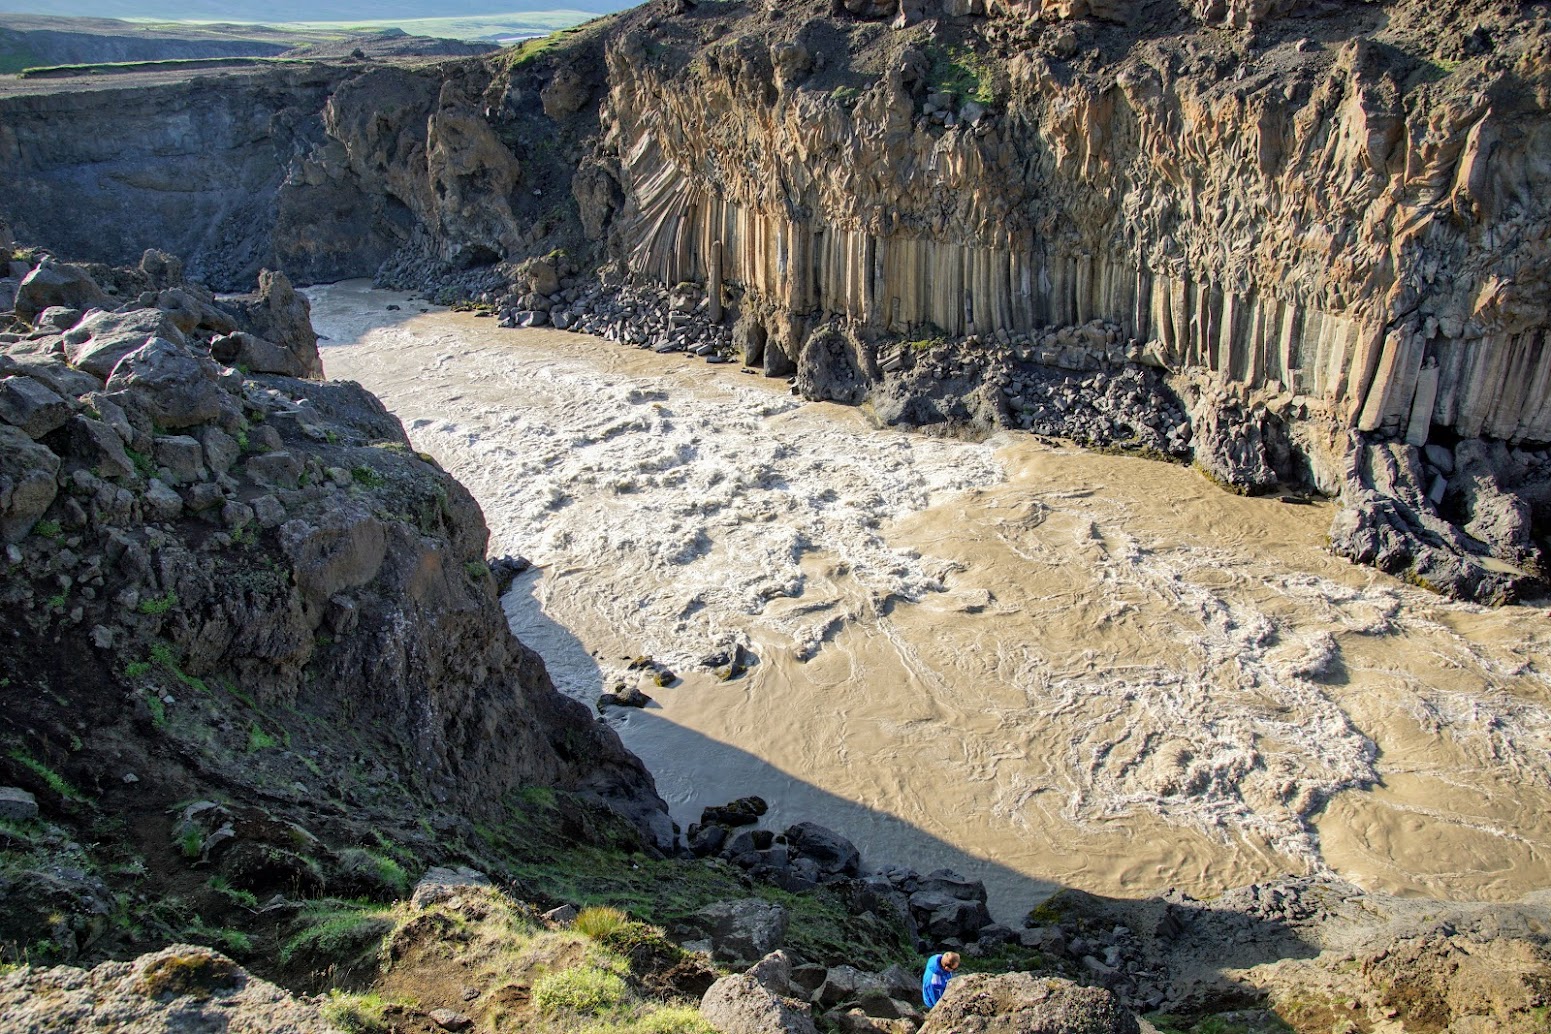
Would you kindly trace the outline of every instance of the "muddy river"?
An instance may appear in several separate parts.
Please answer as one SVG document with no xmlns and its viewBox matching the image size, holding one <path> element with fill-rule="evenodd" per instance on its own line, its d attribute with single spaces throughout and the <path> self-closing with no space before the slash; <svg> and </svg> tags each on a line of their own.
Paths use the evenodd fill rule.
<svg viewBox="0 0 1551 1034">
<path fill-rule="evenodd" d="M 873 428 L 862 410 L 801 402 L 782 381 L 552 330 L 511 330 L 351 282 L 310 291 L 328 375 L 364 383 L 401 418 L 412 440 L 468 485 L 485 509 L 495 553 L 519 553 L 536 563 L 504 599 L 515 632 L 544 656 L 560 689 L 590 705 L 619 683 L 640 684 L 654 699 L 646 710 L 613 709 L 607 719 L 650 768 L 681 826 L 704 806 L 755 793 L 771 802 L 770 827 L 810 818 L 853 838 L 869 863 L 951 868 L 987 882 L 994 916 L 1010 923 L 1058 885 L 1129 897 L 1176 887 L 1201 897 L 1278 873 L 1332 870 L 1369 889 L 1438 897 L 1508 899 L 1551 884 L 1551 621 L 1543 608 L 1488 609 L 1451 603 L 1326 554 L 1331 508 L 1229 496 L 1186 467 L 1051 447 L 1014 432 L 974 443 Z M 756 659 L 745 676 L 723 683 L 702 661 L 742 644 Z M 626 667 L 639 654 L 667 664 L 682 681 L 661 689 Z"/>
</svg>

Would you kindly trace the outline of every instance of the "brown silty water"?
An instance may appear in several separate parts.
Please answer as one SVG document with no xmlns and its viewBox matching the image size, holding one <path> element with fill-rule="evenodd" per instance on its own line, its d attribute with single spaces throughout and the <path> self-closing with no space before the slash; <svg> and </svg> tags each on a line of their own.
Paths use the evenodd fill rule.
<svg viewBox="0 0 1551 1034">
<path fill-rule="evenodd" d="M 649 654 L 682 676 L 643 711 L 612 710 L 608 719 L 652 770 L 679 823 L 689 825 L 703 806 L 754 792 L 771 801 L 770 827 L 810 818 L 853 838 L 870 862 L 949 867 L 987 881 L 996 918 L 1009 923 L 1058 885 L 1133 897 L 1177 887 L 1200 897 L 1277 874 L 1330 869 L 1370 889 L 1437 897 L 1509 899 L 1551 883 L 1551 624 L 1544 610 L 1456 605 L 1326 554 L 1331 508 L 1229 496 L 1186 467 L 1056 448 L 1010 433 L 976 444 L 871 427 L 861 410 L 799 402 L 779 381 L 551 330 L 507 331 L 467 314 L 384 310 L 404 297 L 342 284 L 312 292 L 329 376 L 360 380 L 404 420 L 412 439 L 468 485 L 485 508 L 494 552 L 522 553 L 538 565 L 506 597 L 515 632 L 542 653 L 561 689 L 589 704 L 617 683 L 641 681 L 626 660 Z M 745 677 L 722 683 L 700 660 L 742 643 L 758 658 Z"/>
</svg>

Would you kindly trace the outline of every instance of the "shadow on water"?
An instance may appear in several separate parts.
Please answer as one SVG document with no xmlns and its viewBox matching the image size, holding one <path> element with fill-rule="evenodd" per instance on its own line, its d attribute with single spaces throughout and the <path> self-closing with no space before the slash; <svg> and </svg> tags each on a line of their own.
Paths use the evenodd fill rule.
<svg viewBox="0 0 1551 1034">
<path fill-rule="evenodd" d="M 828 792 L 745 751 L 671 722 L 659 709 L 610 708 L 606 720 L 628 747 L 646 762 L 673 817 L 683 830 L 698 821 L 704 807 L 724 804 L 737 797 L 758 795 L 770 805 L 761 827 L 779 831 L 800 821 L 814 821 L 844 835 L 862 850 L 864 866 L 874 868 L 892 864 L 908 866 L 924 873 L 943 867 L 986 884 L 990 898 L 989 907 L 997 921 L 1016 927 L 1029 910 L 1060 888 L 1056 883 L 1031 878 L 995 861 L 971 854 L 897 817 Z M 513 634 L 542 656 L 557 689 L 591 708 L 605 688 L 600 665 L 578 638 L 544 613 L 535 593 L 543 572 L 535 569 L 516 577 L 502 600 Z"/>
<path fill-rule="evenodd" d="M 758 827 L 778 832 L 797 822 L 812 821 L 841 833 L 861 850 L 864 871 L 900 864 L 925 874 L 941 868 L 985 883 L 992 919 L 1017 931 L 1031 911 L 1062 890 L 1054 914 L 1076 944 L 1089 939 L 1091 945 L 1066 951 L 1066 964 L 1085 982 L 1110 986 L 1139 1009 L 1155 1008 L 1159 998 L 1182 1012 L 1207 1012 L 1253 1005 L 1261 998 L 1257 989 L 1222 973 L 1222 966 L 1246 967 L 1288 958 L 1311 958 L 1320 953 L 1313 937 L 1299 928 L 1292 913 L 1261 906 L 1281 900 L 1284 892 L 1271 889 L 1229 892 L 1235 906 L 1226 910 L 1186 898 L 1127 900 L 1077 892 L 966 851 L 895 816 L 826 791 L 747 752 L 673 723 L 657 707 L 610 709 L 606 719 L 627 746 L 648 764 L 674 819 L 683 830 L 698 820 L 703 808 L 753 794 L 764 798 L 770 806 Z M 502 601 L 515 635 L 542 655 L 558 689 L 592 707 L 605 686 L 598 661 L 570 631 L 544 614 L 535 592 L 542 572 L 534 569 L 515 579 Z M 1097 965 L 1112 932 L 1121 925 L 1135 932 L 1123 940 L 1126 961 L 1117 968 Z M 1158 990 L 1148 993 L 1133 976 L 1139 970 L 1151 971 Z M 923 928 L 921 950 L 929 952 L 943 947 Z"/>
</svg>

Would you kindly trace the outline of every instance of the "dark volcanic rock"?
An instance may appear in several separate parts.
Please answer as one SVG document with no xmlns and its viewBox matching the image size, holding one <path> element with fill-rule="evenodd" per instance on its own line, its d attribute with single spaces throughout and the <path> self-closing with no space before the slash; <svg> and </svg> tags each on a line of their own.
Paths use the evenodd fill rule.
<svg viewBox="0 0 1551 1034">
<path fill-rule="evenodd" d="M 1106 989 L 1080 986 L 1063 979 L 1036 976 L 1030 973 L 1012 973 L 1003 975 L 961 974 L 950 981 L 941 1001 L 929 1012 L 920 1034 L 1126 1034 L 1137 1034 L 1140 1028 L 1135 1017 Z"/>
</svg>

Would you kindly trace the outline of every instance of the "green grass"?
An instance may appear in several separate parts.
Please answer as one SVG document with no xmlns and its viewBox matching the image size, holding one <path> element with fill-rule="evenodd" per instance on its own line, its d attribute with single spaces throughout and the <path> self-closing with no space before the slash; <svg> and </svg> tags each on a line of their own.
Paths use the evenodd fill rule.
<svg viewBox="0 0 1551 1034">
<path fill-rule="evenodd" d="M 226 898 L 234 904 L 250 910 L 258 910 L 258 900 L 254 894 L 248 891 L 232 886 L 226 878 L 218 874 L 208 882 L 207 887 L 213 892 Z"/>
<path fill-rule="evenodd" d="M 202 679 L 189 675 L 182 670 L 180 657 L 168 643 L 160 641 L 152 644 L 150 651 L 150 660 L 164 669 L 185 686 L 203 693 L 209 693 L 209 687 Z"/>
<path fill-rule="evenodd" d="M 46 604 L 49 609 L 62 609 L 68 601 L 67 594 L 61 593 L 53 596 L 48 599 Z"/>
<path fill-rule="evenodd" d="M 997 103 L 999 99 L 992 65 L 987 59 L 966 47 L 933 47 L 928 50 L 931 63 L 928 79 L 929 89 L 949 94 L 959 101 L 973 100 L 987 106 Z"/>
<path fill-rule="evenodd" d="M 154 691 L 146 695 L 146 703 L 151 715 L 153 726 L 159 728 L 165 726 L 167 717 L 165 703 Z"/>
<path fill-rule="evenodd" d="M 518 792 L 519 798 L 524 805 L 535 808 L 552 809 L 556 802 L 556 794 L 552 787 L 534 785 L 521 788 Z"/>
<path fill-rule="evenodd" d="M 250 753 L 277 747 L 281 741 L 269 733 L 256 723 L 251 723 L 249 730 L 247 749 Z"/>
<path fill-rule="evenodd" d="M 376 488 L 386 484 L 386 478 L 374 469 L 363 464 L 355 466 L 351 472 L 352 477 L 355 482 L 369 488 Z"/>
<path fill-rule="evenodd" d="M 629 1021 L 590 1025 L 582 1028 L 577 1034 L 717 1034 L 716 1029 L 703 1019 L 698 1009 L 692 1006 L 664 1006 Z"/>
<path fill-rule="evenodd" d="M 349 848 L 340 853 L 341 861 L 349 866 L 368 869 L 374 873 L 381 882 L 399 895 L 407 895 L 412 887 L 411 877 L 399 862 L 385 853 L 365 848 Z"/>
<path fill-rule="evenodd" d="M 573 925 L 575 930 L 592 940 L 602 941 L 619 932 L 629 920 L 628 915 L 619 909 L 607 906 L 591 906 L 580 911 Z"/>
<path fill-rule="evenodd" d="M 34 773 L 56 794 L 66 799 L 84 802 L 85 797 L 59 774 L 18 747 L 9 751 L 9 757 Z"/>
<path fill-rule="evenodd" d="M 126 446 L 125 453 L 132 463 L 136 471 L 142 478 L 149 479 L 155 476 L 157 469 L 151 457 Z"/>
<path fill-rule="evenodd" d="M 142 661 L 130 662 L 125 666 L 123 674 L 126 679 L 133 679 L 140 678 L 148 674 L 152 671 L 153 667 L 150 662 Z"/>
<path fill-rule="evenodd" d="M 385 1012 L 391 1003 L 374 993 L 352 994 L 333 988 L 319 1008 L 324 1019 L 348 1034 L 376 1034 L 390 1030 Z"/>
<path fill-rule="evenodd" d="M 54 540 L 59 538 L 62 533 L 62 527 L 58 521 L 50 520 L 40 520 L 33 527 L 33 533 L 47 539 Z"/>
<path fill-rule="evenodd" d="M 230 954 L 247 954 L 253 950 L 253 939 L 246 933 L 240 930 L 229 928 L 217 928 L 207 925 L 202 918 L 195 916 L 183 930 L 184 938 L 194 943 L 206 945 Z"/>
<path fill-rule="evenodd" d="M 144 61 L 110 62 L 37 66 L 27 67 L 16 73 L 20 78 L 57 77 L 143 71 L 155 71 L 255 65 L 278 65 L 311 63 L 310 59 L 294 59 L 270 57 L 210 57 Z"/>
<path fill-rule="evenodd" d="M 186 830 L 178 837 L 177 842 L 180 852 L 186 859 L 197 859 L 201 856 L 204 838 L 199 829 L 191 828 Z"/>
<path fill-rule="evenodd" d="M 251 710 L 257 711 L 261 710 L 252 696 L 240 689 L 229 679 L 222 679 L 220 683 L 223 689 L 230 695 L 238 700 Z"/>
<path fill-rule="evenodd" d="M 176 593 L 170 590 L 162 595 L 141 600 L 137 608 L 138 612 L 145 615 L 163 615 L 178 604 L 179 599 Z"/>
<path fill-rule="evenodd" d="M 669 927 L 714 901 L 756 896 L 787 908 L 791 920 L 786 944 L 808 957 L 829 964 L 846 963 L 878 972 L 895 962 L 914 964 L 916 956 L 901 923 L 852 915 L 844 898 L 832 888 L 822 887 L 799 895 L 764 885 L 746 886 L 743 872 L 719 861 L 684 862 L 649 858 L 606 846 L 606 831 L 588 831 L 594 844 L 557 846 L 549 852 L 539 845 L 559 841 L 550 825 L 555 819 L 550 811 L 530 808 L 511 825 L 496 828 L 478 827 L 501 865 L 533 893 L 577 903 L 580 907 L 609 906 L 656 926 Z M 608 938 L 608 946 L 623 948 L 638 926 L 632 921 Z"/>
<path fill-rule="evenodd" d="M 542 1015 L 552 1017 L 574 1014 L 597 1016 L 618 1012 L 626 1005 L 629 994 L 627 986 L 619 975 L 605 970 L 589 967 L 576 967 L 546 974 L 535 981 L 532 990 L 532 1000 L 535 1010 Z"/>
<path fill-rule="evenodd" d="M 384 939 L 396 925 L 392 905 L 323 899 L 307 904 L 299 920 L 297 932 L 282 944 L 278 957 L 281 964 L 288 964 L 302 954 L 313 954 L 333 962 L 359 961 L 375 954 Z"/>
</svg>

